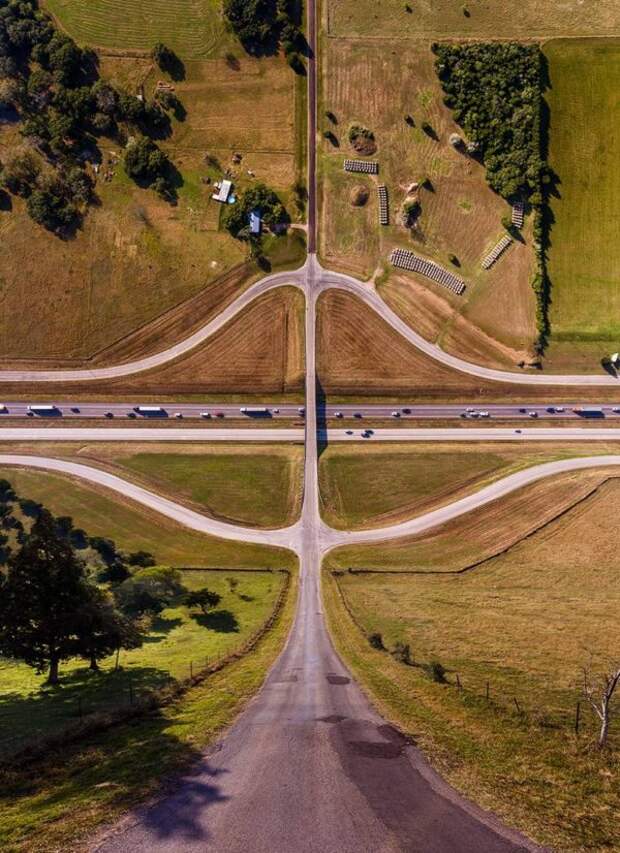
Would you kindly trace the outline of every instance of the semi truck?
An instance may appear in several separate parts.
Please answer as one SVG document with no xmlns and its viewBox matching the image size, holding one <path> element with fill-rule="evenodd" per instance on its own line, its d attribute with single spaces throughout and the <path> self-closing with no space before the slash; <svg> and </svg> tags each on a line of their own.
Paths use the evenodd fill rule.
<svg viewBox="0 0 620 853">
<path fill-rule="evenodd" d="M 240 407 L 240 413 L 245 415 L 249 417 L 271 417 L 269 409 L 262 407 Z"/>
</svg>

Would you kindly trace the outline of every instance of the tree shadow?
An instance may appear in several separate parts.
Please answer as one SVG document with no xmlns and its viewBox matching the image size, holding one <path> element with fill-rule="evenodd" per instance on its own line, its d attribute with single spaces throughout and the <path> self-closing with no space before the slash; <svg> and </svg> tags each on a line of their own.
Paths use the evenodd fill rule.
<svg viewBox="0 0 620 853">
<path fill-rule="evenodd" d="M 192 614 L 192 618 L 201 626 L 219 633 L 237 633 L 240 629 L 239 623 L 234 613 L 226 609 L 222 609 L 203 614 L 205 613 Z"/>
<path fill-rule="evenodd" d="M 255 600 L 255 597 L 247 594 L 239 594 L 239 599 L 244 601 L 245 602 L 251 602 Z"/>
<path fill-rule="evenodd" d="M 161 642 L 168 634 L 183 623 L 183 619 L 179 618 L 169 618 L 159 615 L 152 620 L 150 631 L 148 635 L 143 638 L 143 643 L 148 644 Z"/>
</svg>

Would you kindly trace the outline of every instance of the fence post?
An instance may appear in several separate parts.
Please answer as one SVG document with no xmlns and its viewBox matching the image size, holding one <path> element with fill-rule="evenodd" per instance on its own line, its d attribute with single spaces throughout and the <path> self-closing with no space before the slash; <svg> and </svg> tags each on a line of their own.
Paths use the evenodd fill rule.
<svg viewBox="0 0 620 853">
<path fill-rule="evenodd" d="M 518 713 L 521 714 L 521 710 L 518 701 L 516 697 L 513 697 L 514 703 L 516 707 Z"/>
<path fill-rule="evenodd" d="M 462 689 L 460 680 L 459 675 L 460 674 L 456 673 L 456 685 L 458 690 L 460 690 Z"/>
<path fill-rule="evenodd" d="M 193 679 L 193 661 L 190 661 L 190 679 Z"/>
<path fill-rule="evenodd" d="M 577 701 L 576 705 L 575 722 L 575 735 L 579 737 L 580 723 L 580 701 Z"/>
<path fill-rule="evenodd" d="M 490 696 L 490 685 L 488 680 L 486 683 L 486 699 L 488 703 Z"/>
</svg>

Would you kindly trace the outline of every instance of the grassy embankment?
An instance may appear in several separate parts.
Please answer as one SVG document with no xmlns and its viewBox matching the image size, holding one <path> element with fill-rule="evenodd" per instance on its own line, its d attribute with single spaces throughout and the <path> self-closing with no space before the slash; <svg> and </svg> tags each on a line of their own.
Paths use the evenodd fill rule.
<svg viewBox="0 0 620 853">
<path fill-rule="evenodd" d="M 329 525 L 342 529 L 370 527 L 394 524 L 458 499 L 519 470 L 563 458 L 617 453 L 620 447 L 611 443 L 588 445 L 555 443 L 535 445 L 509 443 L 495 444 L 480 442 L 465 444 L 447 442 L 368 445 L 356 446 L 330 445 L 321 456 L 319 472 L 323 518 Z"/>
<path fill-rule="evenodd" d="M 328 579 L 326 606 L 338 649 L 374 697 L 382 712 L 409 732 L 442 774 L 467 795 L 539 841 L 565 851 L 616 849 L 618 845 L 618 725 L 612 726 L 611 751 L 601 755 L 592 745 L 598 727 L 593 714 L 582 705 L 581 736 L 574 736 L 575 709 L 579 693 L 580 669 L 594 653 L 595 666 L 603 666 L 616 652 L 620 638 L 615 613 L 619 603 L 617 587 L 617 541 L 613 511 L 620 481 L 605 472 L 591 472 L 584 478 L 567 477 L 552 484 L 539 485 L 491 510 L 487 509 L 398 547 L 364 548 L 331 554 L 326 567 L 374 566 L 382 560 L 384 569 L 418 570 L 421 574 L 348 574 Z M 415 666 L 399 663 L 387 652 L 372 650 L 365 635 L 379 631 L 388 650 L 397 642 L 409 643 Z M 434 684 L 423 667 L 436 660 L 447 668 L 448 684 Z M 463 575 L 452 573 L 504 547 L 505 552 Z M 463 689 L 457 688 L 457 672 Z"/>
</svg>

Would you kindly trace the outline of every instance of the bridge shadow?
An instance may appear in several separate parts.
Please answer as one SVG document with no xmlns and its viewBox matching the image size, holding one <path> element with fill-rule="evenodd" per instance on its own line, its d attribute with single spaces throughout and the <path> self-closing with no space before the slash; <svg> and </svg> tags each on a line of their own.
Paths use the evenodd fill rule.
<svg viewBox="0 0 620 853">
<path fill-rule="evenodd" d="M 317 374 L 316 383 L 316 399 L 317 455 L 319 458 L 326 449 L 328 445 L 327 418 L 326 411 L 327 399 L 321 382 Z"/>
</svg>

